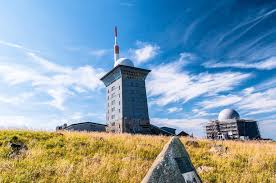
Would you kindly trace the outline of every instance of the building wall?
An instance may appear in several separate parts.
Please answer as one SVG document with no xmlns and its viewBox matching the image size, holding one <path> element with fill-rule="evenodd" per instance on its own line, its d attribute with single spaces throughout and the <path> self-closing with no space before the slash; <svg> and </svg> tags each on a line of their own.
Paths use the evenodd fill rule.
<svg viewBox="0 0 276 183">
<path fill-rule="evenodd" d="M 101 132 L 106 131 L 106 126 L 101 124 L 91 123 L 77 123 L 79 124 L 75 124 L 67 126 L 64 130 L 75 131 L 99 131 Z"/>
<path fill-rule="evenodd" d="M 206 126 L 206 130 L 207 138 L 214 139 L 226 138 L 227 139 L 239 139 L 242 137 L 250 139 L 255 139 L 260 138 L 260 134 L 258 128 L 257 122 L 255 121 L 244 120 L 240 120 L 232 119 L 234 120 L 223 121 L 219 121 L 217 120 L 209 122 Z"/>
<path fill-rule="evenodd" d="M 261 137 L 260 134 L 257 123 L 256 121 L 248 122 L 242 121 L 238 123 L 239 132 L 239 136 L 248 137 L 250 139 L 257 139 Z"/>
<path fill-rule="evenodd" d="M 119 133 L 122 132 L 122 117 L 123 119 L 122 110 L 122 78 L 119 78 L 116 80 L 107 87 L 107 96 L 106 94 L 107 107 L 106 118 L 108 127 L 108 131 L 115 132 Z"/>
<path fill-rule="evenodd" d="M 161 127 L 160 129 L 167 131 L 173 134 L 175 134 L 176 129 L 168 127 Z"/>
<path fill-rule="evenodd" d="M 148 113 L 147 98 L 146 94 L 145 81 L 143 77 L 133 78 L 124 73 L 122 82 L 123 88 L 123 115 L 125 122 L 126 120 L 125 126 L 125 130 L 128 132 L 132 131 L 135 132 L 143 130 L 144 129 L 140 127 L 143 126 L 149 125 L 149 118 Z"/>
<path fill-rule="evenodd" d="M 146 92 L 145 81 L 147 75 L 149 71 L 148 70 L 140 69 L 133 67 L 119 66 L 114 69 L 104 77 L 103 81 L 107 87 L 107 110 L 106 117 L 108 128 L 107 126 L 107 131 L 122 133 L 122 132 L 135 133 L 146 133 L 150 131 L 150 125 L 148 113 L 147 98 Z"/>
</svg>

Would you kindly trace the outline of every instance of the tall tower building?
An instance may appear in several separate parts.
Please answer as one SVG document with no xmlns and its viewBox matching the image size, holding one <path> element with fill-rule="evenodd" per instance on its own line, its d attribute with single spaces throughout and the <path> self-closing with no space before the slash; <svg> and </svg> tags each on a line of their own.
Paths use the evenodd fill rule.
<svg viewBox="0 0 276 183">
<path fill-rule="evenodd" d="M 149 119 L 148 110 L 146 90 L 145 84 L 145 80 L 150 70 L 134 67 L 133 63 L 130 59 L 124 58 L 119 58 L 119 47 L 117 41 L 117 27 L 115 27 L 115 33 L 114 56 L 114 68 L 102 77 L 101 79 L 104 83 L 107 89 L 106 101 L 106 111 L 107 131 L 111 132 L 122 133 L 151 133 L 150 129 L 151 127 Z"/>
</svg>

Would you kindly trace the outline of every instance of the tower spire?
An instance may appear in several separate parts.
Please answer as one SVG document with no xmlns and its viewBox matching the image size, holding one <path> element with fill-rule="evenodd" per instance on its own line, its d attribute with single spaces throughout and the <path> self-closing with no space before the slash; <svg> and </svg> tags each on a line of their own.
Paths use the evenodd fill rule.
<svg viewBox="0 0 276 183">
<path fill-rule="evenodd" d="M 117 43 L 117 34 L 118 36 L 117 30 L 117 26 L 115 26 L 114 33 L 115 38 L 114 49 L 114 66 L 116 62 L 119 58 L 119 45 Z"/>
</svg>

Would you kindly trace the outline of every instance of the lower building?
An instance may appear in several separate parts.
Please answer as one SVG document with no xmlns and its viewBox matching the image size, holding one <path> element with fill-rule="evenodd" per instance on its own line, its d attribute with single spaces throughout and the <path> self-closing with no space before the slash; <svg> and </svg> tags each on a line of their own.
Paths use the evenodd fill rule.
<svg viewBox="0 0 276 183">
<path fill-rule="evenodd" d="M 111 132 L 107 130 L 107 125 L 91 122 L 79 122 L 81 123 L 77 123 L 68 125 L 66 123 L 60 126 L 58 126 L 56 127 L 56 131 L 64 130 L 67 131 L 77 131 L 96 132 Z M 150 124 L 149 128 L 148 129 L 148 133 L 146 134 L 153 135 L 167 135 L 171 136 L 175 135 L 175 128 L 163 127 L 160 128 L 154 125 Z"/>
<path fill-rule="evenodd" d="M 107 125 L 97 123 L 89 122 L 80 122 L 82 123 L 77 123 L 69 125 L 66 124 L 59 126 L 56 127 L 56 130 L 60 130 L 75 131 L 85 131 L 89 132 L 93 131 L 104 132 L 106 131 L 106 127 Z"/>
<path fill-rule="evenodd" d="M 189 134 L 184 131 L 180 131 L 182 132 L 179 132 L 177 136 L 188 137 L 193 137 L 193 135 L 190 136 Z"/>
<path fill-rule="evenodd" d="M 241 120 L 239 115 L 235 110 L 231 109 L 226 109 L 222 111 L 221 111 L 219 115 L 218 120 L 213 120 L 207 123 L 206 128 L 206 130 L 207 138 L 212 139 L 245 139 L 243 140 L 259 139 L 261 138 L 258 126 L 257 121 L 253 120 L 248 120 L 242 119 Z"/>
<path fill-rule="evenodd" d="M 164 130 L 173 134 L 175 134 L 176 129 L 175 128 L 167 127 L 160 127 L 160 129 Z"/>
</svg>

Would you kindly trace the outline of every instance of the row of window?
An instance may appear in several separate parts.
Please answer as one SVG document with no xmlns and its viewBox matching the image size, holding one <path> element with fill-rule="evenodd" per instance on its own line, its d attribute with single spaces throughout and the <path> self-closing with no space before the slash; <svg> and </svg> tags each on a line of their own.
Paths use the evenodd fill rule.
<svg viewBox="0 0 276 183">
<path fill-rule="evenodd" d="M 114 91 L 115 91 L 116 87 L 114 86 L 112 86 L 111 91 L 111 92 Z M 118 90 L 120 90 L 120 86 L 118 86 Z M 108 88 L 108 94 L 110 91 Z"/>
<path fill-rule="evenodd" d="M 145 75 L 143 74 L 138 72 L 124 71 L 123 70 L 123 75 L 131 76 L 142 77 Z"/>
<path fill-rule="evenodd" d="M 111 112 L 114 112 L 115 111 L 115 107 L 112 107 L 111 110 Z M 118 110 L 119 114 L 121 111 L 119 108 Z M 109 110 L 108 109 L 107 114 L 109 114 Z"/>
<path fill-rule="evenodd" d="M 130 94 L 134 94 L 142 96 L 144 96 L 144 91 L 138 90 L 128 90 L 129 95 Z"/>
<path fill-rule="evenodd" d="M 112 93 L 111 98 L 117 97 L 116 96 L 116 94 L 114 93 Z M 110 97 L 109 94 L 107 98 L 109 101 Z M 120 98 L 120 94 L 118 94 L 119 99 Z"/>
<path fill-rule="evenodd" d="M 115 100 L 112 100 L 111 102 L 111 106 L 115 105 L 116 101 L 115 103 Z M 108 107 L 110 106 L 108 101 L 108 105 L 107 103 Z M 120 101 L 118 103 L 120 106 Z"/>
<path fill-rule="evenodd" d="M 115 119 L 116 115 L 114 114 L 112 114 L 111 117 L 111 119 Z M 107 120 L 109 120 L 109 114 L 107 117 Z M 121 110 L 119 108 L 118 112 L 119 110 L 119 114 Z M 114 108 L 114 110 L 115 110 L 115 109 Z"/>
</svg>

